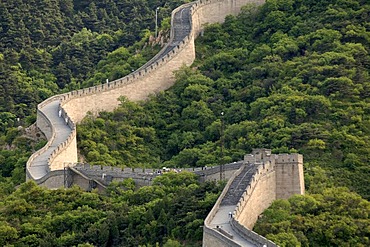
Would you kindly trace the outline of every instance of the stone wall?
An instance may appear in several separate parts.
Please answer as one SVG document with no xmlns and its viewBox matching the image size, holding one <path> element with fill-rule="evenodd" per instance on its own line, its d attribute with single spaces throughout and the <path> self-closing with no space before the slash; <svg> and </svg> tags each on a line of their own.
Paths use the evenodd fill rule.
<svg viewBox="0 0 370 247">
<path fill-rule="evenodd" d="M 241 173 L 244 168 L 242 165 L 232 176 L 228 181 L 223 190 L 221 194 L 217 200 L 215 204 L 209 213 L 204 222 L 203 231 L 203 247 L 213 247 L 236 246 L 240 246 L 230 239 L 223 234 L 218 231 L 217 231 L 210 226 L 211 222 L 215 216 L 220 207 L 221 202 L 222 200 L 225 196 L 231 185 L 233 180 Z"/>
<path fill-rule="evenodd" d="M 200 179 L 200 181 L 204 182 L 207 181 L 219 181 L 220 179 L 220 166 L 216 166 L 214 167 L 206 167 L 198 168 L 193 171 L 195 174 L 199 175 Z M 225 180 L 229 180 L 233 175 L 241 166 L 243 163 L 243 161 L 238 161 L 240 162 L 236 162 L 229 164 L 225 164 L 223 168 L 224 172 L 224 176 Z"/>
<path fill-rule="evenodd" d="M 63 95 L 62 106 L 74 122 L 78 123 L 85 117 L 87 112 L 91 112 L 95 114 L 101 111 L 111 111 L 119 105 L 118 97 L 123 96 L 132 101 L 137 101 L 146 99 L 149 95 L 162 91 L 173 85 L 174 79 L 173 71 L 177 70 L 183 65 L 190 65 L 195 57 L 194 42 L 184 42 L 178 49 L 182 51 L 181 53 L 171 55 L 157 64 L 147 71 L 140 71 L 115 81 L 88 89 L 80 90 Z"/>
<path fill-rule="evenodd" d="M 232 227 L 241 235 L 253 241 L 257 244 L 263 244 L 267 246 L 276 246 L 274 243 L 253 232 L 252 230 L 255 223 L 266 208 L 268 208 L 275 199 L 286 199 L 295 194 L 304 194 L 303 159 L 302 154 L 280 154 L 276 155 L 272 154 L 270 149 L 254 149 L 252 154 L 246 155 L 244 159 L 246 163 L 261 163 L 249 186 L 240 199 L 233 214 Z"/>
<path fill-rule="evenodd" d="M 172 12 L 171 27 L 171 39 L 169 44 L 173 45 L 171 42 L 173 38 L 174 17 L 175 13 L 191 7 L 190 14 L 190 22 L 192 27 L 189 34 L 180 42 L 177 43 L 172 50 L 163 56 L 157 56 L 150 61 L 150 66 L 144 66 L 136 71 L 125 77 L 108 83 L 51 97 L 38 105 L 37 125 L 44 133 L 48 139 L 48 144 L 32 156 L 27 163 L 28 168 L 35 157 L 41 154 L 49 147 L 55 135 L 55 131 L 50 122 L 42 111 L 42 107 L 51 102 L 57 100 L 61 102 L 61 110 L 71 126 L 71 132 L 64 142 L 60 144 L 48 159 L 48 169 L 53 170 L 58 170 L 63 168 L 65 162 L 77 162 L 77 150 L 75 124 L 79 122 L 86 116 L 87 112 L 91 112 L 95 114 L 101 111 L 111 111 L 119 105 L 118 97 L 125 96 L 130 100 L 136 101 L 146 99 L 150 94 L 154 94 L 169 88 L 174 82 L 174 77 L 173 72 L 177 70 L 183 65 L 189 65 L 195 60 L 195 53 L 194 40 L 203 28 L 205 23 L 223 22 L 226 15 L 233 14 L 237 14 L 242 6 L 248 3 L 262 4 L 264 0 L 215 0 L 203 1 L 199 0 L 179 7 Z M 159 53 L 162 54 L 166 47 Z"/>
<path fill-rule="evenodd" d="M 77 162 L 78 159 L 77 154 L 77 141 L 76 136 L 77 138 L 76 126 L 64 108 L 60 107 L 59 111 L 62 118 L 65 119 L 66 123 L 71 130 L 66 140 L 63 142 L 53 151 L 48 159 L 48 164 L 50 164 L 50 170 L 63 170 L 67 163 L 72 162 Z"/>
<path fill-rule="evenodd" d="M 236 243 L 229 238 L 225 237 L 221 232 L 216 231 L 213 229 L 207 227 L 203 227 L 203 247 L 240 247 L 240 245 Z"/>
<path fill-rule="evenodd" d="M 71 163 L 63 162 L 63 166 L 59 170 L 55 170 L 48 174 L 51 176 L 46 176 L 39 180 L 36 180 L 39 185 L 47 187 L 54 183 L 56 184 L 53 188 L 64 187 L 64 176 L 57 177 L 55 172 L 62 172 L 64 168 L 72 167 L 74 169 L 87 176 L 84 178 L 77 178 L 81 180 L 74 180 L 70 183 L 78 185 L 82 188 L 87 188 L 87 185 L 82 182 L 83 179 L 88 180 L 92 179 L 107 184 L 112 181 L 122 181 L 125 179 L 132 178 L 138 187 L 150 185 L 152 184 L 152 180 L 160 174 L 157 173 L 163 169 L 147 168 L 125 168 L 105 166 L 84 164 L 82 163 Z M 212 181 L 216 181 L 220 180 L 220 166 L 216 166 L 214 167 L 177 168 L 172 168 L 172 170 L 192 172 L 199 176 L 199 182 Z M 229 180 L 238 169 L 240 168 L 244 161 L 240 161 L 224 165 L 225 179 Z M 57 182 L 56 180 L 61 180 Z"/>
<path fill-rule="evenodd" d="M 46 137 L 47 137 L 48 141 L 45 146 L 38 150 L 34 153 L 31 155 L 26 164 L 26 181 L 33 179 L 28 169 L 31 165 L 35 158 L 41 155 L 48 149 L 49 149 L 55 137 L 55 132 L 56 134 L 54 127 L 51 123 L 49 119 L 47 118 L 43 112 L 38 109 L 37 112 L 37 121 L 36 123 L 38 127 L 42 130 Z M 50 169 L 48 165 L 47 168 L 46 168 L 50 173 Z M 40 106 L 42 103 L 38 105 Z"/>
<path fill-rule="evenodd" d="M 278 154 L 280 155 L 271 154 L 271 150 L 267 149 L 254 149 L 252 153 L 244 156 L 244 164 L 254 164 L 258 166 L 256 171 L 238 202 L 233 213 L 230 223 L 232 230 L 243 238 L 257 246 L 275 247 L 276 244 L 252 231 L 254 225 L 264 210 L 268 208 L 275 199 L 284 198 L 288 198 L 295 194 L 304 194 L 303 161 L 302 155 L 298 154 Z M 241 167 L 230 179 L 224 189 L 205 221 L 203 237 L 203 246 L 234 246 L 229 243 L 232 239 L 216 230 L 209 227 L 211 220 L 215 215 L 220 206 L 220 203 L 229 189 L 235 177 L 241 172 Z"/>
<path fill-rule="evenodd" d="M 303 156 L 300 154 L 278 154 L 276 161 L 276 179 L 277 177 L 276 186 L 276 197 L 280 199 L 285 199 L 289 198 L 292 194 L 304 194 L 305 190 L 304 186 L 303 163 Z"/>
<path fill-rule="evenodd" d="M 38 110 L 37 113 L 37 120 L 36 124 L 38 128 L 43 130 L 43 132 L 48 140 L 52 139 L 53 133 L 55 132 L 52 125 L 50 121 L 45 115 L 42 111 Z"/>
<path fill-rule="evenodd" d="M 240 199 L 234 212 L 234 216 L 240 224 L 250 229 L 252 229 L 259 216 L 264 210 L 270 206 L 272 202 L 276 199 L 276 182 L 275 171 L 273 162 L 267 161 L 259 166 L 248 187 Z"/>
<path fill-rule="evenodd" d="M 124 96 L 133 101 L 145 100 L 150 95 L 167 89 L 173 85 L 175 79 L 173 72 L 177 70 L 184 65 L 191 65 L 195 58 L 195 50 L 194 41 L 203 28 L 205 23 L 223 22 L 227 15 L 239 13 L 242 6 L 248 3 L 262 4 L 264 0 L 211 0 L 209 1 L 198 1 L 183 5 L 174 10 L 172 14 L 172 25 L 174 19 L 173 17 L 176 12 L 181 11 L 185 8 L 191 6 L 191 19 L 192 29 L 188 35 L 165 56 L 148 66 L 144 66 L 131 74 L 127 76 L 111 82 L 97 86 L 75 91 L 60 95 L 62 108 L 68 115 L 72 122 L 77 123 L 81 121 L 86 115 L 88 111 L 96 114 L 101 111 L 111 111 L 119 105 L 118 97 Z M 50 163 L 50 170 L 60 169 L 61 164 L 60 160 L 67 157 L 69 162 L 76 162 L 77 148 L 73 139 L 69 139 L 71 146 L 67 148 L 60 149 L 60 152 L 64 152 L 67 154 L 60 154 L 60 159 L 53 159 L 54 162 Z M 173 33 L 173 24 L 170 31 Z"/>
<path fill-rule="evenodd" d="M 277 245 L 271 241 L 258 234 L 251 230 L 247 228 L 238 221 L 237 221 L 234 216 L 231 220 L 231 224 L 234 231 L 235 230 L 239 235 L 253 243 L 257 246 L 270 247 L 277 247 Z"/>
<path fill-rule="evenodd" d="M 220 207 L 220 203 L 229 189 L 234 179 L 240 174 L 243 169 L 243 164 L 252 162 L 259 165 L 248 186 L 237 204 L 233 213 L 233 217 L 230 223 L 233 229 L 237 234 L 258 246 L 264 245 L 273 247 L 277 246 L 272 242 L 252 231 L 253 226 L 261 213 L 277 198 L 277 186 L 278 182 L 277 170 L 279 170 L 281 165 L 287 166 L 287 164 L 299 167 L 299 170 L 303 169 L 303 159 L 301 155 L 293 154 L 271 155 L 270 151 L 261 148 L 258 152 L 254 150 L 255 154 L 246 155 L 244 161 L 236 162 L 224 165 L 225 171 L 229 171 L 231 175 L 224 189 L 213 208 L 207 217 L 204 224 L 203 239 L 203 246 L 221 247 L 222 246 L 239 246 L 227 234 L 216 230 L 208 225 Z M 121 181 L 127 178 L 132 178 L 140 186 L 151 184 L 152 178 L 154 178 L 158 169 L 128 168 L 108 167 L 95 165 L 91 166 L 87 164 L 67 164 L 72 166 L 74 170 L 77 170 L 76 174 L 71 174 L 73 183 L 78 185 L 85 190 L 92 190 L 90 181 L 97 182 L 103 180 L 105 176 L 111 175 L 116 180 Z M 41 185 L 50 188 L 56 188 L 64 186 L 64 170 L 57 170 L 47 173 L 49 174 L 36 182 Z M 205 174 L 205 176 L 219 178 L 220 166 L 215 167 L 191 168 L 184 169 L 199 175 Z M 288 171 L 283 178 L 292 181 L 299 179 L 292 174 L 288 175 Z M 105 188 L 98 183 L 95 183 L 96 188 L 99 192 Z M 290 193 L 295 194 L 290 188 L 286 188 Z M 303 180 L 300 182 L 294 184 L 303 184 Z M 288 180 L 285 184 L 291 184 Z"/>
<path fill-rule="evenodd" d="M 46 176 L 43 177 L 39 179 L 34 180 L 38 185 L 51 189 L 56 189 L 65 187 L 64 186 L 64 170 L 57 170 L 53 171 L 49 171 Z M 27 176 L 29 177 L 28 173 Z"/>
<path fill-rule="evenodd" d="M 67 161 L 77 161 L 78 157 L 77 156 L 77 149 L 76 130 L 73 130 L 71 134 L 65 142 L 58 146 L 58 150 L 57 148 L 52 154 L 49 159 L 49 164 L 52 164 L 51 169 L 52 170 L 63 170 Z"/>
</svg>

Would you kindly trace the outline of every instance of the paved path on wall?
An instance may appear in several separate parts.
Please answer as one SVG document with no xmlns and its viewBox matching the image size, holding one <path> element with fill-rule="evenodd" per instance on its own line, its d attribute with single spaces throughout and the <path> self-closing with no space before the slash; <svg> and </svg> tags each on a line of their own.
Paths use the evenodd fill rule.
<svg viewBox="0 0 370 247">
<path fill-rule="evenodd" d="M 236 232 L 232 228 L 230 224 L 230 215 L 229 213 L 234 211 L 242 195 L 250 183 L 252 178 L 255 173 L 257 166 L 255 165 L 245 165 L 245 166 L 238 176 L 235 177 L 225 195 L 222 199 L 220 206 L 214 217 L 210 222 L 210 226 L 214 228 L 219 227 L 233 236 L 233 240 L 237 243 L 242 246 L 255 246 L 254 244 L 248 241 L 243 238 Z"/>
<path fill-rule="evenodd" d="M 71 128 L 66 124 L 64 119 L 58 116 L 59 104 L 59 100 L 55 100 L 46 105 L 40 109 L 46 116 L 51 122 L 54 127 L 55 133 L 55 138 L 51 145 L 47 150 L 37 157 L 34 160 L 31 165 L 28 169 L 31 175 L 34 179 L 38 179 L 44 177 L 48 172 L 48 159 L 52 153 L 60 144 L 66 140 L 71 132 Z"/>
<path fill-rule="evenodd" d="M 229 189 L 225 195 L 221 202 L 221 206 L 236 205 L 240 199 L 250 183 L 252 178 L 256 171 L 257 167 L 257 165 L 251 164 L 245 166 L 243 170 L 239 175 L 235 177 L 231 184 Z"/>
<path fill-rule="evenodd" d="M 36 157 L 28 169 L 33 179 L 38 179 L 44 176 L 48 173 L 48 165 L 47 161 L 51 154 L 57 147 L 60 144 L 66 140 L 71 131 L 71 129 L 65 124 L 64 119 L 58 117 L 58 111 L 59 101 L 57 100 L 51 102 L 40 109 L 49 119 L 54 127 L 56 134 L 55 139 L 50 147 L 43 153 L 40 156 Z M 147 63 L 140 68 L 141 69 L 148 67 L 166 55 L 180 43 L 185 37 L 189 35 L 191 28 L 190 14 L 191 4 L 175 13 L 173 22 L 174 26 L 173 38 L 171 43 L 164 48 L 160 53 Z"/>
<path fill-rule="evenodd" d="M 152 59 L 147 63 L 143 65 L 140 69 L 144 69 L 155 63 L 158 60 L 165 56 L 172 50 L 181 42 L 183 41 L 185 37 L 189 35 L 191 30 L 190 11 L 192 5 L 190 5 L 186 7 L 182 9 L 181 9 L 174 14 L 173 25 L 173 31 L 174 29 L 172 42 L 169 44 L 162 50 Z"/>
<path fill-rule="evenodd" d="M 252 247 L 257 246 L 243 238 L 236 232 L 231 228 L 229 212 L 233 212 L 236 207 L 236 205 L 231 205 L 233 206 L 222 206 L 220 207 L 212 220 L 209 225 L 210 227 L 215 228 L 218 226 L 220 228 L 233 236 L 232 240 L 241 246 L 246 247 Z"/>
</svg>

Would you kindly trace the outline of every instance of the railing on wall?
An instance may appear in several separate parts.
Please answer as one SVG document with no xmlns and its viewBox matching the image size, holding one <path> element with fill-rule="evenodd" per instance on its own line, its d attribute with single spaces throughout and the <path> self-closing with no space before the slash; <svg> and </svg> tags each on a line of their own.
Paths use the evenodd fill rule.
<svg viewBox="0 0 370 247">
<path fill-rule="evenodd" d="M 247 239 L 252 242 L 258 246 L 271 247 L 277 247 L 277 245 L 273 242 L 267 239 L 251 230 L 240 224 L 239 221 L 236 220 L 233 216 L 230 222 L 232 229 L 245 239 Z"/>
<path fill-rule="evenodd" d="M 182 50 L 185 47 L 196 38 L 200 31 L 201 27 L 194 28 L 193 15 L 203 6 L 214 3 L 222 2 L 224 0 L 200 0 L 191 3 L 185 4 L 177 8 L 172 12 L 171 17 L 170 41 L 154 58 L 137 70 L 130 74 L 120 79 L 100 85 L 78 90 L 63 94 L 51 97 L 40 104 L 38 107 L 39 112 L 41 112 L 41 108 L 52 101 L 59 99 L 62 108 L 69 100 L 76 98 L 108 91 L 116 89 L 135 82 L 137 80 L 145 76 L 160 67 L 164 65 L 178 55 Z M 190 13 L 189 17 L 190 27 L 189 33 L 185 36 L 183 40 L 177 44 L 166 54 L 162 54 L 169 46 L 173 45 L 172 43 L 174 35 L 174 14 L 186 8 L 190 8 Z M 73 140 L 76 134 L 74 128 L 75 123 L 71 122 L 71 134 L 67 137 L 65 142 L 62 143 L 50 157 L 49 161 L 53 161 L 58 154 L 58 152 L 62 152 Z M 35 156 L 42 154 L 47 148 L 43 148 L 36 152 L 34 157 L 31 156 L 27 164 L 27 167 L 31 166 Z"/>
<path fill-rule="evenodd" d="M 57 148 L 53 151 L 48 159 L 48 162 L 49 168 L 53 162 L 58 155 L 62 152 L 70 145 L 73 140 L 75 140 L 77 134 L 76 129 L 76 125 L 68 115 L 64 108 L 60 106 L 59 109 L 60 113 L 60 117 L 64 119 L 65 123 L 70 127 L 71 131 L 66 140 L 60 144 L 59 144 Z"/>
<path fill-rule="evenodd" d="M 51 122 L 46 116 L 43 112 L 38 109 L 38 117 L 42 117 L 46 122 L 51 129 L 51 132 L 52 134 L 46 145 L 31 155 L 26 164 L 26 178 L 29 179 L 34 179 L 29 170 L 32 165 L 32 164 L 36 157 L 37 157 L 43 154 L 51 145 L 55 138 L 56 133 L 55 130 L 55 129 Z M 51 169 L 47 169 L 47 172 L 51 171 L 49 170 Z"/>
<path fill-rule="evenodd" d="M 238 218 L 246 205 L 250 199 L 252 195 L 254 190 L 261 178 L 274 171 L 274 165 L 269 162 L 267 163 L 263 163 L 259 165 L 248 186 L 243 194 L 239 200 L 233 213 L 231 222 L 230 222 L 232 229 L 244 238 L 254 243 L 259 246 L 273 247 L 277 247 L 277 245 L 271 241 L 258 234 L 244 226 L 239 222 Z"/>
<path fill-rule="evenodd" d="M 34 153 L 27 162 L 26 168 L 27 178 L 34 179 L 29 171 L 35 158 L 43 154 L 51 145 L 55 138 L 55 129 L 51 122 L 42 111 L 42 108 L 48 104 L 56 100 L 60 100 L 60 109 L 62 112 L 62 117 L 67 120 L 67 124 L 71 128 L 71 132 L 64 142 L 60 143 L 56 149 L 51 154 L 48 159 L 48 171 L 50 171 L 50 166 L 57 156 L 67 148 L 76 137 L 76 131 L 75 124 L 68 115 L 63 106 L 69 101 L 76 98 L 116 89 L 132 83 L 141 78 L 154 71 L 159 67 L 164 65 L 174 57 L 190 42 L 189 35 L 188 35 L 168 53 L 161 57 L 160 58 L 161 52 L 142 67 L 130 74 L 120 79 L 100 85 L 73 91 L 59 95 L 54 96 L 47 99 L 38 105 L 38 117 L 43 117 L 48 124 L 50 124 L 52 136 L 44 147 Z M 174 31 L 173 25 L 171 25 L 171 31 L 170 42 L 160 51 L 164 51 L 171 43 L 173 39 Z M 175 13 L 190 4 L 186 4 L 175 9 L 172 13 L 172 20 Z M 44 132 L 47 130 L 41 130 Z"/>
<path fill-rule="evenodd" d="M 274 172 L 274 165 L 269 162 L 267 164 L 265 163 L 260 164 L 257 168 L 257 169 L 255 173 L 252 177 L 251 181 L 242 195 L 238 202 L 234 212 L 233 215 L 237 218 L 244 208 L 250 199 L 251 195 L 252 195 L 254 190 L 261 178 L 265 176 L 269 173 Z"/>
<path fill-rule="evenodd" d="M 206 218 L 204 222 L 204 226 L 203 229 L 204 233 L 213 235 L 215 237 L 219 240 L 228 244 L 224 246 L 240 246 L 234 242 L 234 241 L 227 237 L 225 235 L 214 229 L 210 226 L 210 223 L 215 216 L 220 207 L 222 200 L 225 196 L 229 189 L 234 179 L 243 171 L 244 167 L 242 165 L 231 177 L 228 181 L 216 202 Z"/>
</svg>

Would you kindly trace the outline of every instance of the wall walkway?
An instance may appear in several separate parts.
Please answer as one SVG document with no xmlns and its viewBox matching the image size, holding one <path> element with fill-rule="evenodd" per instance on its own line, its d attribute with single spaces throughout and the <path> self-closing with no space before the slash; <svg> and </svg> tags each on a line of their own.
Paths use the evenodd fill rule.
<svg viewBox="0 0 370 247">
<path fill-rule="evenodd" d="M 77 152 L 75 124 L 81 121 L 88 111 L 97 114 L 101 111 L 111 111 L 119 105 L 118 98 L 123 95 L 130 100 L 145 100 L 149 95 L 169 88 L 174 82 L 174 72 L 184 65 L 189 65 L 195 60 L 195 52 L 194 41 L 206 23 L 222 22 L 227 14 L 237 14 L 242 6 L 248 3 L 262 4 L 264 0 L 215 0 L 203 1 L 199 0 L 179 7 L 172 12 L 170 42 L 152 59 L 148 63 L 129 75 L 108 83 L 59 95 L 54 96 L 41 103 L 38 107 L 37 126 L 44 132 L 48 139 L 46 146 L 32 155 L 27 163 L 27 178 L 36 180 L 42 178 L 50 171 L 63 169 L 66 163 L 77 163 Z M 64 131 L 58 131 L 61 127 Z M 64 121 L 66 126 L 62 127 Z"/>
<path fill-rule="evenodd" d="M 296 154 L 281 154 L 277 155 L 271 154 L 271 150 L 267 149 L 254 149 L 252 153 L 245 156 L 244 163 L 233 175 L 229 180 L 220 196 L 204 222 L 203 243 L 203 247 L 242 246 L 257 246 L 276 247 L 276 244 L 252 231 L 254 225 L 258 218 L 266 208 L 268 208 L 275 199 L 287 198 L 295 194 L 304 194 L 304 182 L 303 173 L 299 174 L 297 171 L 303 169 L 303 159 L 302 155 Z"/>
</svg>

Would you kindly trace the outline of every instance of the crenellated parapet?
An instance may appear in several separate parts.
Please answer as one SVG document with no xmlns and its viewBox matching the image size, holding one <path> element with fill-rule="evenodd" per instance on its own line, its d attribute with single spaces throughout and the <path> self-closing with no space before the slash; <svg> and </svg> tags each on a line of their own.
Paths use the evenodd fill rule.
<svg viewBox="0 0 370 247">
<path fill-rule="evenodd" d="M 265 161 L 264 163 L 258 165 L 256 171 L 247 187 L 238 202 L 234 211 L 234 217 L 239 220 L 241 224 L 251 229 L 264 209 L 268 207 L 276 198 L 276 187 L 275 166 L 274 162 L 269 161 Z M 248 211 L 248 214 L 245 214 L 245 211 Z M 260 195 L 262 191 L 263 195 Z"/>
<path fill-rule="evenodd" d="M 177 70 L 184 65 L 191 65 L 195 58 L 195 50 L 194 41 L 204 27 L 206 23 L 222 22 L 227 15 L 239 13 L 242 6 L 248 3 L 263 4 L 263 0 L 201 0 L 186 4 L 177 8 L 172 12 L 171 23 L 170 41 L 153 59 L 134 72 L 122 78 L 103 84 L 54 96 L 39 104 L 38 109 L 37 126 L 44 132 L 48 139 L 46 146 L 35 153 L 27 163 L 27 179 L 39 179 L 50 171 L 62 169 L 66 163 L 77 163 L 76 125 L 90 112 L 96 114 L 102 111 L 112 111 L 120 104 L 119 97 L 124 96 L 130 100 L 135 101 L 145 100 L 150 95 L 167 89 L 172 86 L 175 80 L 173 72 Z M 69 130 L 62 126 L 63 120 Z M 57 114 L 61 109 L 63 117 Z"/>
<path fill-rule="evenodd" d="M 76 163 L 78 164 L 69 163 L 66 171 L 70 174 L 69 178 L 64 178 L 67 187 L 70 187 L 76 184 L 82 188 L 86 188 L 86 183 L 90 180 L 97 181 L 105 186 L 109 185 L 112 182 L 119 182 L 129 178 L 133 179 L 137 187 L 151 185 L 154 178 L 168 172 L 173 172 L 177 173 L 182 172 L 188 172 L 196 174 L 198 177 L 199 182 L 214 181 L 220 179 L 220 166 L 210 167 L 175 168 L 132 168 L 124 167 L 126 168 L 117 167 L 94 165 L 83 163 Z M 229 176 L 224 176 L 228 179 L 240 168 L 243 162 L 242 161 L 223 165 Z M 74 179 L 78 177 L 78 180 Z M 95 188 L 91 188 L 90 190 Z"/>
<path fill-rule="evenodd" d="M 304 194 L 303 161 L 302 155 L 298 154 L 272 154 L 270 149 L 253 149 L 252 153 L 244 156 L 244 165 L 231 177 L 210 213 L 205 220 L 205 230 L 203 236 L 203 247 L 211 246 L 214 247 L 224 246 L 225 241 L 233 241 L 240 246 L 277 246 L 273 242 L 259 235 L 252 230 L 254 225 L 263 211 L 269 207 L 274 200 L 284 198 L 288 198 L 295 194 Z M 225 220 L 225 213 L 232 212 L 231 218 Z M 230 199 L 234 194 L 239 200 L 234 202 Z M 239 194 L 240 189 L 244 192 Z"/>
</svg>

